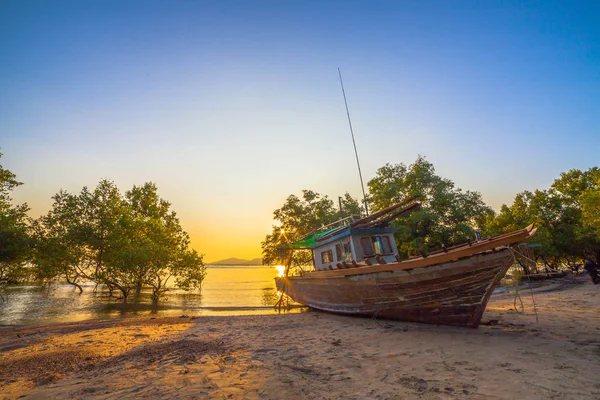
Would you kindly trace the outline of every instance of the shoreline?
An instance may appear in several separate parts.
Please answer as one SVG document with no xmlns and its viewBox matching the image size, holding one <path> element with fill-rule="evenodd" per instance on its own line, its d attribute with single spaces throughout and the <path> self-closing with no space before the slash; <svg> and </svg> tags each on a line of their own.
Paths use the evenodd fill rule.
<svg viewBox="0 0 600 400">
<path fill-rule="evenodd" d="M 99 320 L 51 325 L 5 326 L 0 329 L 0 398 L 178 398 L 191 398 L 324 399 L 328 398 L 511 399 L 579 399 L 600 397 L 600 290 L 587 279 L 558 280 L 547 287 L 533 289 L 533 300 L 529 288 L 520 290 L 525 313 L 514 311 L 515 293 L 493 294 L 479 329 L 460 328 L 345 316 L 311 311 L 302 313 L 234 316 L 150 317 Z"/>
</svg>

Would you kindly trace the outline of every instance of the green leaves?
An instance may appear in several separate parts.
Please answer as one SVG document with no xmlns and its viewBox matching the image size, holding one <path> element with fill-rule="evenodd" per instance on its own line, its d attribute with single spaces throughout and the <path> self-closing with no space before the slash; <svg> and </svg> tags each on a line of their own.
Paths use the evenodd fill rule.
<svg viewBox="0 0 600 400">
<path fill-rule="evenodd" d="M 395 235 L 400 253 L 403 257 L 438 248 L 443 244 L 448 246 L 465 241 L 469 237 L 474 239 L 473 227 L 483 227 L 488 219 L 492 219 L 494 213 L 483 201 L 479 192 L 463 191 L 455 186 L 453 182 L 437 175 L 433 165 L 420 155 L 415 162 L 409 166 L 401 163 L 395 165 L 387 164 L 377 170 L 376 176 L 368 182 L 369 193 L 368 202 L 373 213 L 412 196 L 419 196 L 422 206 L 420 210 L 413 212 L 403 219 L 391 222 L 396 231 Z M 350 214 L 359 214 L 362 210 L 358 201 L 347 194 L 342 199 L 343 211 L 341 216 L 330 199 L 313 192 L 304 190 L 302 199 L 294 195 L 290 195 L 282 207 L 274 211 L 274 219 L 280 222 L 281 226 L 274 226 L 272 232 L 262 244 L 263 252 L 263 260 L 265 264 L 284 263 L 284 255 L 277 251 L 289 241 L 293 242 L 309 232 Z M 304 255 L 294 256 L 293 265 L 312 265 L 311 256 L 308 252 Z M 285 235 L 280 233 L 281 229 L 285 230 Z"/>
<path fill-rule="evenodd" d="M 27 204 L 17 205 L 13 205 L 10 193 L 13 189 L 22 184 L 16 180 L 16 175 L 0 166 L 0 287 L 10 282 L 18 281 L 27 272 L 23 267 L 30 255 L 29 220 L 26 214 L 29 209 Z M 2 155 L 0 152 L 0 159 Z"/>
<path fill-rule="evenodd" d="M 600 238 L 600 178 L 595 182 L 595 187 L 589 188 L 582 192 L 580 199 L 582 214 L 582 223 L 586 226 L 594 230 L 596 237 Z"/>
<path fill-rule="evenodd" d="M 467 237 L 474 238 L 473 228 L 482 227 L 489 216 L 493 216 L 493 212 L 483 201 L 479 192 L 463 191 L 455 186 L 453 182 L 437 175 L 434 166 L 420 155 L 415 162 L 409 166 L 402 163 L 394 165 L 387 164 L 379 169 L 375 177 L 368 182 L 369 192 L 369 201 L 374 212 L 389 206 L 411 196 L 419 196 L 422 203 L 422 209 L 412 213 L 405 219 L 393 222 L 392 226 L 397 229 L 396 236 L 400 253 L 404 257 L 419 253 L 421 248 L 426 251 L 437 248 L 444 244 L 448 246 L 465 241 Z"/>
<path fill-rule="evenodd" d="M 451 181 L 435 174 L 434 166 L 420 155 L 413 164 L 387 164 L 377 170 L 376 176 L 368 182 L 370 209 L 375 212 L 411 196 L 420 196 L 422 208 L 403 219 L 392 222 L 400 255 L 404 257 L 438 248 L 443 244 L 450 246 L 474 237 L 473 228 L 480 228 L 484 236 L 518 230 L 532 223 L 537 224 L 538 230 L 535 241 L 542 244 L 542 250 L 555 267 L 564 262 L 575 266 L 586 258 L 600 258 L 600 168 L 594 167 L 584 171 L 574 169 L 560 175 L 547 190 L 525 191 L 516 195 L 512 205 L 503 205 L 497 215 L 484 203 L 479 192 L 463 191 Z M 274 211 L 274 219 L 280 222 L 287 235 L 279 233 L 281 227 L 275 226 L 262 244 L 265 263 L 283 263 L 282 256 L 276 251 L 289 240 L 293 241 L 315 229 L 339 218 L 331 200 L 312 191 L 303 191 L 302 199 L 291 195 L 280 209 Z M 359 202 L 347 194 L 343 200 L 345 215 L 360 212 Z M 293 259 L 296 265 L 311 264 L 310 254 Z"/>
<path fill-rule="evenodd" d="M 153 297 L 156 301 L 164 293 L 167 280 L 173 276 L 178 287 L 182 289 L 199 289 L 206 274 L 206 270 L 201 256 L 196 251 L 189 249 L 190 240 L 188 234 L 182 230 L 175 212 L 170 210 L 170 204 L 158 196 L 156 184 L 146 183 L 127 192 L 125 197 L 129 212 L 128 221 L 131 251 L 125 254 L 135 254 L 133 263 L 136 267 L 136 272 L 141 282 L 153 288 Z"/>
<path fill-rule="evenodd" d="M 155 302 L 165 293 L 168 280 L 173 277 L 182 289 L 199 288 L 206 272 L 201 256 L 189 248 L 189 236 L 182 229 L 174 211 L 170 210 L 170 204 L 158 196 L 157 187 L 152 183 L 135 186 L 123 196 L 112 181 L 101 180 L 92 192 L 85 186 L 78 196 L 61 191 L 54 196 L 53 209 L 34 223 L 36 235 L 36 252 L 35 263 L 38 277 L 44 279 L 63 277 L 69 282 L 76 285 L 83 280 L 90 280 L 117 292 L 125 302 L 134 288 L 137 292 L 143 287 L 151 287 Z"/>
<path fill-rule="evenodd" d="M 560 175 L 547 190 L 527 191 L 517 194 L 511 206 L 503 205 L 498 216 L 488 221 L 487 228 L 490 233 L 500 233 L 518 229 L 531 223 L 536 223 L 538 230 L 535 241 L 542 244 L 542 251 L 545 256 L 555 268 L 562 264 L 577 265 L 584 259 L 594 257 L 594 253 L 600 252 L 600 168 L 594 167 L 586 171 L 582 171 L 574 169 Z"/>
<path fill-rule="evenodd" d="M 271 234 L 267 235 L 262 244 L 263 261 L 264 265 L 284 264 L 287 255 L 282 250 L 287 244 L 298 240 L 303 236 L 315 230 L 347 216 L 361 213 L 361 208 L 358 201 L 346 193 L 342 199 L 342 209 L 341 213 L 332 200 L 315 192 L 308 190 L 302 190 L 302 199 L 293 194 L 288 197 L 282 207 L 274 211 L 274 220 L 278 221 L 281 225 L 274 225 Z M 291 265 L 298 266 L 312 265 L 312 257 L 309 251 L 296 251 Z"/>
</svg>

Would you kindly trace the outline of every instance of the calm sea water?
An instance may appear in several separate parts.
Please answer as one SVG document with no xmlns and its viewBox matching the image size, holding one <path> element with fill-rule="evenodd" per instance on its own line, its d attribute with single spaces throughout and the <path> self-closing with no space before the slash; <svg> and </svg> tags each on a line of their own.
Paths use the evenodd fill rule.
<svg viewBox="0 0 600 400">
<path fill-rule="evenodd" d="M 4 301 L 0 300 L 0 325 L 27 324 L 40 324 L 135 316 L 156 315 L 165 316 L 223 314 L 261 314 L 279 312 L 272 307 L 278 300 L 274 279 L 277 275 L 277 270 L 272 267 L 256 267 L 252 266 L 234 267 L 209 267 L 201 291 L 186 291 L 171 289 L 157 307 L 152 306 L 149 291 L 144 291 L 138 299 L 131 298 L 127 304 L 108 297 L 108 292 L 104 290 L 94 291 L 94 285 L 84 285 L 84 292 L 80 295 L 77 289 L 70 285 L 58 285 L 50 287 L 30 286 L 14 286 L 7 288 Z"/>
</svg>

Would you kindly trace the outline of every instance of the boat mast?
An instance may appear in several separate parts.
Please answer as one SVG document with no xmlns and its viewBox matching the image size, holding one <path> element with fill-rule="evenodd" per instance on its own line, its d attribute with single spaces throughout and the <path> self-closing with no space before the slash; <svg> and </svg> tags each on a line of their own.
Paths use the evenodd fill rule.
<svg viewBox="0 0 600 400">
<path fill-rule="evenodd" d="M 339 67 L 338 72 L 340 80 L 343 95 L 350 129 L 352 139 L 356 158 L 361 185 L 365 210 L 367 216 L 369 215 L 367 202 L 362 175 L 361 169 L 354 136 L 353 129 L 350 116 L 344 87 L 341 72 Z"/>
</svg>

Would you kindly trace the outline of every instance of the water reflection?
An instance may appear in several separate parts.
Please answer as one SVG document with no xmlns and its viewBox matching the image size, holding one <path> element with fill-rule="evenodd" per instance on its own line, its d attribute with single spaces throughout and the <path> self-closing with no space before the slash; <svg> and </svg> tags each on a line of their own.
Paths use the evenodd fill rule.
<svg viewBox="0 0 600 400">
<path fill-rule="evenodd" d="M 76 288 L 67 284 L 45 287 L 26 285 L 7 287 L 6 301 L 0 301 L 0 325 L 69 322 L 91 319 L 156 315 L 162 316 L 187 314 L 189 315 L 271 313 L 275 312 L 273 306 L 280 299 L 273 280 L 277 273 L 273 267 L 210 267 L 201 291 L 184 291 L 171 287 L 158 305 L 152 305 L 151 290 L 142 290 L 138 295 L 132 294 L 127 304 L 111 297 L 106 289 L 92 284 L 83 286 L 84 291 L 81 295 Z"/>
<path fill-rule="evenodd" d="M 274 288 L 267 287 L 262 289 L 262 299 L 263 305 L 267 306 L 268 305 L 273 305 L 277 302 L 279 298 L 278 293 Z"/>
</svg>

